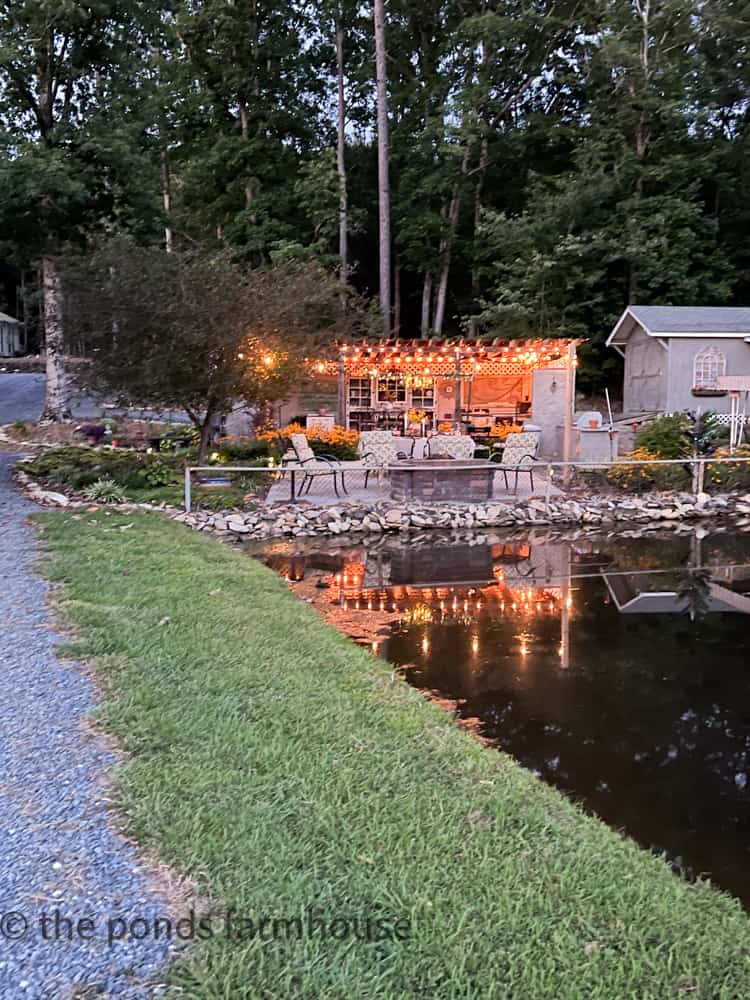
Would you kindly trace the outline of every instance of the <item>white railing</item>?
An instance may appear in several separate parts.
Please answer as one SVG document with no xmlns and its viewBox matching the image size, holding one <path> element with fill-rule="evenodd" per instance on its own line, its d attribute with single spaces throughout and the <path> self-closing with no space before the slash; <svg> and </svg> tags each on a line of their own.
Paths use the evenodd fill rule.
<svg viewBox="0 0 750 1000">
<path fill-rule="evenodd" d="M 546 468 L 548 472 L 546 491 L 546 499 L 548 503 L 555 469 L 559 468 L 563 470 L 563 483 L 568 484 L 570 476 L 568 470 L 594 471 L 600 469 L 608 470 L 621 467 L 672 466 L 690 467 L 692 474 L 692 490 L 695 495 L 704 492 L 706 466 L 728 464 L 733 465 L 750 463 L 750 457 L 740 457 L 730 456 L 717 458 L 717 457 L 704 456 L 678 459 L 634 459 L 626 457 L 605 462 L 587 461 L 540 461 L 535 463 L 535 469 Z"/>
<path fill-rule="evenodd" d="M 680 459 L 634 459 L 624 458 L 606 462 L 586 461 L 553 461 L 539 460 L 519 468 L 532 468 L 534 473 L 547 472 L 545 499 L 549 504 L 556 469 L 562 470 L 562 486 L 569 484 L 570 473 L 577 469 L 583 471 L 608 470 L 625 467 L 672 466 L 690 467 L 692 474 L 692 492 L 696 495 L 704 491 L 706 465 L 748 465 L 750 457 L 708 457 L 704 456 Z M 281 466 L 230 466 L 224 465 L 202 466 L 186 466 L 184 472 L 184 499 L 186 512 L 190 512 L 192 499 L 192 472 L 212 472 L 218 478 L 227 473 L 262 472 L 279 478 L 287 474 L 290 478 L 290 503 L 298 499 L 296 492 L 296 478 L 305 475 L 304 465 L 289 464 Z M 388 474 L 388 467 L 369 467 L 376 480 L 376 498 L 381 499 L 383 495 L 383 480 Z M 512 470 L 510 466 L 503 467 L 499 462 L 472 460 L 473 468 L 492 468 L 499 472 Z M 408 460 L 398 463 L 398 469 L 424 471 L 427 465 L 424 461 L 418 464 Z M 341 463 L 341 472 L 354 471 L 368 471 L 368 467 L 348 470 L 346 461 Z M 468 460 L 454 460 L 458 465 Z"/>
</svg>

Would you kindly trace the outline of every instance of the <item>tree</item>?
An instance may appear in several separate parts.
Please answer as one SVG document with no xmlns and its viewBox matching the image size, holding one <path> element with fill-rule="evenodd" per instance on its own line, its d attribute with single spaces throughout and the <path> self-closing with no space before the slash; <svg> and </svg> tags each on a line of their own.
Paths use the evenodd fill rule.
<svg viewBox="0 0 750 1000">
<path fill-rule="evenodd" d="M 300 240 L 300 214 L 295 189 L 299 166 L 311 152 L 317 152 L 319 134 L 330 125 L 323 121 L 325 84 L 316 45 L 300 45 L 300 38 L 316 39 L 318 33 L 310 5 L 302 0 L 281 4 L 263 0 L 199 0 L 189 4 L 179 4 L 175 20 L 182 47 L 175 55 L 179 63 L 183 110 L 180 133 L 181 186 L 179 205 L 172 207 L 185 233 L 201 241 L 215 234 L 244 253 L 253 263 L 269 262 L 275 244 Z"/>
<path fill-rule="evenodd" d="M 38 260 L 42 277 L 47 383 L 44 419 L 61 420 L 67 411 L 63 346 L 63 291 L 58 258 L 63 245 L 112 212 L 124 185 L 112 183 L 114 173 L 123 178 L 129 168 L 119 158 L 132 162 L 139 143 L 118 145 L 118 133 L 124 122 L 117 114 L 118 87 L 122 82 L 122 71 L 133 69 L 135 54 L 148 29 L 158 22 L 159 9 L 143 6 L 136 0 L 102 0 L 95 5 L 51 0 L 1 0 L 0 5 L 0 122 L 6 159 L 0 172 L 0 228 L 19 256 Z M 138 102 L 136 97 L 128 109 L 131 115 Z M 140 174 L 141 184 L 148 174 L 147 169 Z"/>
<path fill-rule="evenodd" d="M 69 288 L 67 324 L 69 333 L 86 339 L 90 347 L 90 366 L 85 381 L 91 389 L 113 396 L 119 403 L 183 409 L 201 433 L 200 461 L 205 460 L 214 419 L 241 399 L 246 405 L 260 407 L 280 398 L 306 377 L 306 355 L 330 350 L 335 337 L 366 329 L 367 315 L 354 296 L 344 319 L 340 306 L 341 289 L 337 280 L 317 265 L 297 262 L 286 266 L 250 268 L 232 261 L 226 253 L 189 252 L 140 247 L 128 240 L 114 239 L 85 258 L 71 258 L 65 274 Z"/>
<path fill-rule="evenodd" d="M 704 74 L 695 20 L 687 0 L 602 0 L 589 30 L 578 34 L 572 55 L 579 104 L 566 127 L 571 149 L 560 170 L 551 157 L 528 173 L 525 204 L 520 214 L 485 210 L 480 227 L 482 266 L 488 293 L 478 322 L 487 330 L 499 333 L 583 336 L 589 342 L 581 352 L 583 380 L 599 386 L 616 361 L 603 344 L 616 319 L 627 303 L 680 304 L 726 302 L 731 293 L 734 271 L 721 249 L 717 221 L 706 208 L 706 189 L 715 169 L 715 157 L 704 140 L 707 117 L 697 84 Z"/>
<path fill-rule="evenodd" d="M 380 307 L 386 336 L 391 332 L 391 221 L 390 216 L 389 139 L 387 81 L 387 53 L 385 31 L 385 19 L 384 0 L 374 0 L 374 24 L 376 55 L 378 188 Z"/>
</svg>

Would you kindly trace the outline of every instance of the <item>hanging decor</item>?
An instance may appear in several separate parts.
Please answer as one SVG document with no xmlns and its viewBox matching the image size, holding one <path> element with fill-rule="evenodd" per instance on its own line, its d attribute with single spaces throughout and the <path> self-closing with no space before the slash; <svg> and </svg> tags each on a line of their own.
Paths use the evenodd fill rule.
<svg viewBox="0 0 750 1000">
<path fill-rule="evenodd" d="M 405 377 L 405 383 L 407 387 L 411 389 L 428 389 L 432 388 L 434 379 L 432 375 L 428 374 L 407 374 Z"/>
</svg>

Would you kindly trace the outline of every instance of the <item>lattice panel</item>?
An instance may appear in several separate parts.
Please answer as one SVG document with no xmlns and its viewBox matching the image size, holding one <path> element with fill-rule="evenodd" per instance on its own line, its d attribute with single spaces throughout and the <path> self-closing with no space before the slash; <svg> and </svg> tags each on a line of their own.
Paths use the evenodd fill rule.
<svg viewBox="0 0 750 1000">
<path fill-rule="evenodd" d="M 449 362 L 427 365 L 423 362 L 417 363 L 407 363 L 379 368 L 373 364 L 352 363 L 346 362 L 346 374 L 351 377 L 369 377 L 386 372 L 400 372 L 404 374 L 428 374 L 436 378 L 449 378 L 456 368 Z M 464 361 L 461 366 L 462 373 L 483 376 L 493 376 L 508 375 L 515 376 L 528 374 L 536 368 L 548 368 L 561 369 L 566 366 L 560 360 L 544 364 L 531 365 L 518 361 L 483 361 L 476 367 L 472 361 Z"/>
</svg>

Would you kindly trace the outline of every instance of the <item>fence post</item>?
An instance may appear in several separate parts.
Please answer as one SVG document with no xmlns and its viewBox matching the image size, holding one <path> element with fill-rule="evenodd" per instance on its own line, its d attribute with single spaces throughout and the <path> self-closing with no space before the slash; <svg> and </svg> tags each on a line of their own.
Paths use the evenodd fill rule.
<svg viewBox="0 0 750 1000">
<path fill-rule="evenodd" d="M 191 467 L 186 465 L 185 470 L 185 509 L 188 514 L 191 509 Z"/>
<path fill-rule="evenodd" d="M 549 515 L 549 509 L 552 481 L 554 474 L 554 468 L 551 463 L 548 466 L 548 474 L 545 492 L 545 506 L 547 515 Z"/>
<path fill-rule="evenodd" d="M 696 496 L 700 493 L 704 492 L 705 460 L 696 460 L 693 472 L 693 481 L 694 493 Z"/>
</svg>

